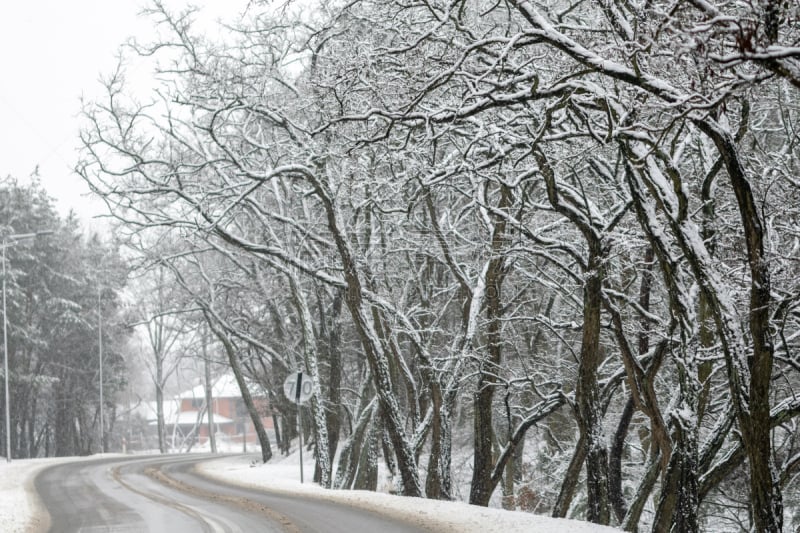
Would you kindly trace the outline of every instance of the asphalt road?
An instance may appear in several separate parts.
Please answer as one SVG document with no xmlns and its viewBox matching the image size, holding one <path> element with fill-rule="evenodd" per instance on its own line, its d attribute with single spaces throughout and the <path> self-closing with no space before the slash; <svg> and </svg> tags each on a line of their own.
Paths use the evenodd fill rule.
<svg viewBox="0 0 800 533">
<path fill-rule="evenodd" d="M 367 532 L 406 533 L 423 531 L 413 526 L 383 517 L 375 513 L 322 500 L 277 494 L 224 484 L 201 476 L 193 470 L 194 463 L 214 457 L 195 454 L 111 459 L 61 464 L 45 469 L 35 478 L 35 487 L 50 516 L 50 532 L 55 533 L 89 532 L 214 533 L 223 532 L 350 533 Z"/>
</svg>

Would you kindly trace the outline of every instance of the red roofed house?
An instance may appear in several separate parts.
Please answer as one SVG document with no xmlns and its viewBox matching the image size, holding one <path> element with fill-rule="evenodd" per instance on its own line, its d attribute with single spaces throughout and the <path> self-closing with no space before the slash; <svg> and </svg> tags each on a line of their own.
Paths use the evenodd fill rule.
<svg viewBox="0 0 800 533">
<path fill-rule="evenodd" d="M 241 396 L 241 392 L 233 374 L 223 374 L 212 383 L 212 402 L 213 422 L 218 442 L 223 439 L 229 443 L 244 446 L 251 444 L 258 444 L 254 426 Z M 201 447 L 208 443 L 209 433 L 205 391 L 205 386 L 202 384 L 180 394 L 176 398 L 179 402 L 179 409 L 175 420 L 170 422 L 175 425 L 168 430 L 174 430 Z M 262 415 L 262 422 L 267 429 L 273 428 L 273 420 L 269 413 L 267 396 L 261 388 L 252 383 L 250 392 L 257 409 Z"/>
</svg>

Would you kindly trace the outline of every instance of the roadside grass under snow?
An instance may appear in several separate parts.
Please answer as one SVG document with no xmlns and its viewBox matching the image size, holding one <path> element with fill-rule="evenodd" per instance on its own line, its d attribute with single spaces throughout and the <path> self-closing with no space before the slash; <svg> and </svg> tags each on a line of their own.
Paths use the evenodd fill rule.
<svg viewBox="0 0 800 533">
<path fill-rule="evenodd" d="M 198 469 L 207 476 L 231 483 L 249 487 L 264 488 L 283 493 L 321 499 L 372 511 L 417 525 L 436 533 L 506 533 L 510 531 L 524 531 L 528 533 L 599 533 L 617 530 L 579 521 L 557 519 L 523 512 L 473 506 L 460 502 L 448 502 L 395 496 L 382 492 L 326 490 L 309 481 L 313 476 L 313 460 L 305 459 L 305 483 L 300 485 L 299 456 L 296 452 L 286 457 L 276 457 L 267 464 L 261 464 L 258 455 L 223 456 L 201 464 Z M 95 459 L 102 456 L 15 460 L 11 463 L 0 462 L 0 522 L 4 533 L 21 533 L 42 531 L 46 524 L 33 484 L 34 476 L 44 468 L 54 464 Z M 101 457 L 127 456 L 116 454 L 106 454 Z M 382 490 L 388 489 L 384 482 Z"/>
</svg>

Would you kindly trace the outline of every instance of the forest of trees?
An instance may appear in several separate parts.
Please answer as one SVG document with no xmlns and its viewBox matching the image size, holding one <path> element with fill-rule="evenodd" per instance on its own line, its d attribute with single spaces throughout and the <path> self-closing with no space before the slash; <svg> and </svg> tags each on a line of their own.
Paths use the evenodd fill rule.
<svg viewBox="0 0 800 533">
<path fill-rule="evenodd" d="M 182 305 L 204 320 L 238 379 L 255 378 L 267 388 L 281 430 L 277 447 L 285 451 L 294 413 L 279 391 L 284 378 L 299 367 L 315 381 L 308 426 L 316 460 L 316 478 L 324 487 L 376 489 L 378 460 L 394 474 L 398 493 L 486 505 L 499 494 L 503 507 L 652 531 L 783 531 L 800 526 L 800 134 L 800 8 L 789 0 L 368 0 L 276 3 L 255 0 L 216 39 L 192 26 L 193 13 L 172 13 L 156 0 L 148 11 L 160 34 L 156 42 L 131 42 L 106 85 L 107 97 L 85 104 L 79 173 L 108 206 L 120 238 L 171 286 L 180 288 Z M 157 67 L 159 84 L 149 96 L 126 85 L 126 57 L 149 57 Z M 454 479 L 468 453 L 466 491 Z M 262 435 L 264 461 L 274 453 Z"/>
<path fill-rule="evenodd" d="M 61 219 L 38 180 L 25 186 L 10 177 L 0 181 L 0 230 L 5 248 L 7 329 L 9 377 L 11 458 L 85 455 L 107 449 L 115 418 L 115 395 L 124 388 L 128 373 L 124 356 L 129 330 L 119 316 L 123 309 L 119 294 L 127 279 L 127 271 L 114 246 L 85 231 L 73 214 Z M 105 416 L 100 443 L 100 338 L 102 334 L 104 372 L 103 383 Z M 0 455 L 7 457 L 5 414 L 0 431 Z M 40 237 L 16 241 L 13 236 L 43 233 Z M 5 413 L 5 397 L 0 397 L 0 410 Z"/>
</svg>

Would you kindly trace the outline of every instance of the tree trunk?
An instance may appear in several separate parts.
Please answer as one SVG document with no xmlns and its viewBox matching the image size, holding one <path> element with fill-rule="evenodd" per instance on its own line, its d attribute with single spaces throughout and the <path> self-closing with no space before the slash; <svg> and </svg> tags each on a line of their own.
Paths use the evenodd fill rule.
<svg viewBox="0 0 800 533">
<path fill-rule="evenodd" d="M 343 446 L 341 453 L 336 475 L 334 486 L 339 489 L 352 489 L 357 473 L 359 457 L 361 456 L 361 449 L 367 442 L 367 434 L 373 424 L 373 420 L 376 415 L 377 409 L 377 401 L 372 401 L 360 413 L 352 433 Z"/>
<path fill-rule="evenodd" d="M 492 491 L 490 480 L 493 464 L 493 443 L 492 412 L 493 386 L 486 384 L 487 379 L 479 379 L 478 391 L 474 396 L 474 405 L 473 428 L 474 436 L 473 445 L 474 453 L 472 482 L 471 483 L 469 504 L 488 506 Z"/>
<path fill-rule="evenodd" d="M 697 512 L 698 507 L 697 492 L 697 454 L 695 433 L 696 429 L 690 421 L 676 419 L 674 420 L 675 434 L 672 440 L 675 444 L 662 483 L 661 495 L 653 525 L 653 533 L 664 531 L 676 531 L 689 533 L 698 531 Z"/>
<path fill-rule="evenodd" d="M 735 142 L 730 134 L 710 122 L 696 121 L 697 126 L 713 140 L 724 162 L 736 198 L 743 227 L 751 278 L 749 328 L 753 345 L 752 358 L 748 359 L 749 382 L 741 383 L 743 376 L 731 383 L 732 388 L 737 382 L 748 389 L 744 391 L 736 390 L 731 392 L 737 400 L 745 396 L 748 401 L 737 401 L 737 409 L 742 438 L 750 464 L 750 491 L 752 512 L 756 531 L 774 533 L 782 531 L 783 521 L 783 509 L 782 496 L 772 455 L 770 417 L 770 388 L 774 355 L 774 350 L 770 330 L 771 284 L 769 264 L 765 256 L 763 224 L 746 172 L 741 162 Z M 728 357 L 729 372 L 740 372 Z M 732 354 L 741 357 L 745 354 Z"/>
<path fill-rule="evenodd" d="M 497 218 L 492 233 L 491 251 L 492 255 L 486 274 L 486 310 L 488 323 L 486 333 L 487 355 L 482 359 L 474 396 L 473 439 L 474 458 L 473 463 L 473 472 L 470 490 L 470 504 L 487 506 L 495 486 L 491 480 L 494 467 L 493 447 L 494 443 L 493 420 L 493 401 L 498 372 L 502 359 L 502 316 L 503 310 L 501 295 L 502 287 L 505 276 L 505 263 L 503 253 L 506 237 L 506 218 Z M 511 194 L 507 186 L 502 186 L 498 209 L 505 211 L 511 203 Z"/>
<path fill-rule="evenodd" d="M 621 523 L 622 528 L 626 531 L 633 532 L 638 531 L 638 526 L 641 515 L 656 483 L 658 479 L 661 468 L 662 461 L 660 460 L 658 448 L 654 448 L 647 466 L 643 477 L 625 516 Z"/>
<path fill-rule="evenodd" d="M 609 454 L 609 500 L 618 522 L 622 522 L 628 510 L 626 505 L 622 487 L 622 459 L 624 452 L 624 445 L 625 441 L 635 409 L 633 397 L 631 395 L 627 401 L 622 414 L 612 441 L 612 445 Z"/>
<path fill-rule="evenodd" d="M 328 407 L 326 411 L 326 421 L 328 436 L 328 456 L 331 460 L 331 468 L 338 446 L 341 428 L 341 384 L 342 376 L 341 331 L 337 322 L 342 312 L 342 291 L 337 290 L 334 296 L 327 338 L 328 378 Z M 332 476 L 332 471 L 328 476 Z"/>
<path fill-rule="evenodd" d="M 578 425 L 585 450 L 585 459 L 587 478 L 587 519 L 594 523 L 608 524 L 610 520 L 608 482 L 608 456 L 602 428 L 602 411 L 598 387 L 598 369 L 602 360 L 600 345 L 601 315 L 603 300 L 602 288 L 605 275 L 604 262 L 606 258 L 602 240 L 602 232 L 596 228 L 591 215 L 586 215 L 581 211 L 586 207 L 575 205 L 576 200 L 568 198 L 562 200 L 554 171 L 543 152 L 538 148 L 534 154 L 545 182 L 549 201 L 554 208 L 579 228 L 587 242 L 589 251 L 584 273 L 583 302 L 583 321 L 575 399 Z M 556 508 L 561 512 L 566 512 L 566 508 Z"/>
<path fill-rule="evenodd" d="M 314 176 L 307 176 L 313 184 L 325 208 L 329 229 L 334 237 L 341 262 L 347 290 L 346 300 L 355 328 L 369 364 L 386 425 L 397 459 L 403 483 L 404 496 L 422 497 L 422 488 L 419 477 L 414 452 L 406 436 L 404 425 L 405 419 L 398 404 L 394 385 L 392 381 L 389 361 L 371 318 L 370 306 L 364 299 L 362 284 L 351 246 L 341 229 L 336 208 L 333 204 L 331 194 L 327 187 Z"/>
<path fill-rule="evenodd" d="M 431 390 L 433 417 L 431 424 L 431 446 L 426 481 L 426 497 L 432 499 L 451 500 L 450 452 L 451 454 L 450 422 L 444 408 L 440 387 L 434 385 Z"/>
<path fill-rule="evenodd" d="M 263 424 L 262 417 L 255 405 L 244 377 L 239 359 L 237 354 L 235 348 L 225 333 L 211 321 L 211 317 L 207 316 L 207 322 L 214 333 L 222 344 L 227 356 L 232 371 L 236 380 L 242 396 L 243 401 L 253 423 L 261 448 L 261 456 L 264 463 L 268 462 L 272 456 L 270 442 Z"/>
<path fill-rule="evenodd" d="M 353 490 L 359 490 L 376 491 L 378 479 L 378 450 L 379 438 L 384 429 L 381 426 L 381 416 L 377 412 L 371 419 L 365 430 L 364 438 L 361 444 L 356 460 L 355 476 L 353 482 Z"/>
<path fill-rule="evenodd" d="M 205 397 L 209 438 L 210 447 L 211 453 L 217 453 L 216 440 L 214 425 L 214 419 L 213 396 L 211 375 L 210 368 L 210 363 L 207 352 L 207 339 L 205 326 L 203 326 L 202 343 L 202 354 L 204 362 L 205 392 Z"/>
<path fill-rule="evenodd" d="M 600 324 L 602 301 L 602 258 L 600 250 L 590 244 L 590 252 L 584 290 L 584 322 L 575 398 L 577 407 L 579 428 L 585 437 L 587 485 L 587 519 L 592 522 L 602 524 L 609 524 L 608 465 L 608 457 L 602 429 L 601 410 L 598 386 L 598 371 L 601 360 L 600 343 Z"/>
<path fill-rule="evenodd" d="M 562 518 L 566 517 L 576 490 L 580 477 L 581 470 L 585 461 L 587 449 L 583 433 L 581 433 L 575 448 L 563 480 L 553 509 L 552 516 L 556 518 Z"/>
<path fill-rule="evenodd" d="M 645 372 L 644 383 L 640 382 L 632 363 L 628 365 L 629 381 L 632 391 L 623 411 L 612 445 L 609 467 L 609 498 L 618 521 L 622 523 L 628 511 L 622 489 L 622 458 L 625 440 L 636 406 L 637 394 L 651 421 L 651 432 L 655 435 L 667 436 L 661 415 L 656 413 L 659 411 L 653 386 L 655 374 L 660 365 L 660 360 L 651 362 L 650 368 Z M 643 257 L 645 268 L 641 272 L 641 281 L 639 291 L 639 304 L 642 310 L 649 312 L 653 277 L 652 269 L 655 258 L 654 246 L 648 246 Z M 638 336 L 638 353 L 640 357 L 646 355 L 650 348 L 649 332 L 651 324 L 643 317 L 640 322 L 640 330 Z M 625 343 L 621 320 L 614 322 L 619 344 Z M 660 447 L 665 451 L 668 444 L 661 442 Z M 641 386 L 645 390 L 632 390 Z"/>
<path fill-rule="evenodd" d="M 157 425 L 158 446 L 161 454 L 165 454 L 167 450 L 166 443 L 166 435 L 164 414 L 163 401 L 163 384 L 164 380 L 163 375 L 163 359 L 157 355 L 156 360 L 156 403 Z"/>
</svg>

